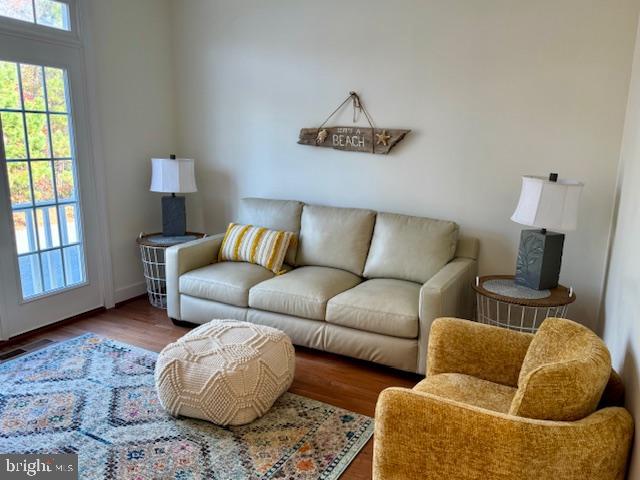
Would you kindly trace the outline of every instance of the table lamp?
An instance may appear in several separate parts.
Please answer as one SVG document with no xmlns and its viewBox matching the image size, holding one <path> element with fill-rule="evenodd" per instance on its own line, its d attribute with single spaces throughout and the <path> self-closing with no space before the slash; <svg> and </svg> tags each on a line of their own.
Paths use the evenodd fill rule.
<svg viewBox="0 0 640 480">
<path fill-rule="evenodd" d="M 171 193 L 171 196 L 162 196 L 162 204 L 163 236 L 184 236 L 186 232 L 186 220 L 185 197 L 176 196 L 176 193 L 186 193 L 197 192 L 194 170 L 194 159 L 177 159 L 175 155 L 170 155 L 170 159 L 162 158 L 152 158 L 152 175 L 150 191 L 154 192 Z"/>
<path fill-rule="evenodd" d="M 548 178 L 536 176 L 523 176 L 520 199 L 511 220 L 518 223 L 537 228 L 532 230 L 522 230 L 517 260 L 515 283 L 537 290 L 554 288 L 558 286 L 565 235 L 551 230 L 566 232 L 575 230 L 577 226 L 577 218 L 580 195 L 584 185 L 580 182 L 572 180 L 559 180 L 557 173 L 552 173 Z"/>
</svg>

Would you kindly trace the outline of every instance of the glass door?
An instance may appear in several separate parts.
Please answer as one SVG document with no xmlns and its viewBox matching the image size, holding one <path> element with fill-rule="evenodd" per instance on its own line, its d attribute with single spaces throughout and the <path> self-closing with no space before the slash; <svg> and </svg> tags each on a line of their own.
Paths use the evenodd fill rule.
<svg viewBox="0 0 640 480">
<path fill-rule="evenodd" d="M 0 311 L 1 335 L 5 338 L 96 308 L 103 304 L 102 289 L 98 267 L 96 199 L 83 99 L 82 64 L 81 49 L 0 34 L 0 159 L 2 163 L 0 174 L 0 253 L 2 289 L 4 294 Z"/>
</svg>

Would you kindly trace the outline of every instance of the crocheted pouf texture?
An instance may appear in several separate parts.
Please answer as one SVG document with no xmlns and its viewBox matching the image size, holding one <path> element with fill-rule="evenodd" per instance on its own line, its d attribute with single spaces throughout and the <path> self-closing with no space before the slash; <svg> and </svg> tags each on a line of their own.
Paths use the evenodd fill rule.
<svg viewBox="0 0 640 480">
<path fill-rule="evenodd" d="M 196 328 L 162 350 L 157 360 L 155 372 L 156 389 L 162 406 L 173 415 L 203 419 L 219 425 L 242 425 L 251 422 L 265 414 L 282 394 L 287 391 L 293 381 L 295 364 L 294 348 L 289 338 L 284 332 L 270 327 L 232 320 L 214 320 Z"/>
</svg>

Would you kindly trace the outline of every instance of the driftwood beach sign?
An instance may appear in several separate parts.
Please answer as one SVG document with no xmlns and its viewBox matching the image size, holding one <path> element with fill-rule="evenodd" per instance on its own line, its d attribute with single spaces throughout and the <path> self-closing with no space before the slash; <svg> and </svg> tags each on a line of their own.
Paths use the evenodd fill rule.
<svg viewBox="0 0 640 480">
<path fill-rule="evenodd" d="M 369 115 L 355 92 L 350 92 L 349 97 L 333 111 L 319 128 L 304 128 L 300 130 L 298 144 L 331 148 L 346 151 L 351 151 L 380 154 L 386 154 L 405 137 L 411 130 L 397 129 L 383 129 L 375 128 Z M 324 127 L 329 119 L 349 101 L 353 100 L 354 114 L 354 124 L 357 119 L 357 112 L 362 112 L 369 123 L 369 127 L 345 127 L 341 126 L 331 127 Z"/>
<path fill-rule="evenodd" d="M 375 129 L 364 127 L 325 127 L 321 129 L 313 128 L 305 128 L 301 129 L 298 144 L 322 147 L 328 147 L 340 150 L 363 152 L 381 154 L 387 154 L 397 143 L 401 141 L 410 130 L 388 129 Z"/>
</svg>

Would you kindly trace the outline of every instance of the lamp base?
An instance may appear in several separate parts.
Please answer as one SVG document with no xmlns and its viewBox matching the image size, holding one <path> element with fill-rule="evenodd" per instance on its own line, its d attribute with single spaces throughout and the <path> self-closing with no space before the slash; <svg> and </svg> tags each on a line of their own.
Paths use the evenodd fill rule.
<svg viewBox="0 0 640 480">
<path fill-rule="evenodd" d="M 175 196 L 164 196 L 162 199 L 163 236 L 184 236 L 186 233 L 186 218 L 185 197 Z"/>
<path fill-rule="evenodd" d="M 565 234 L 540 230 L 522 230 L 516 268 L 515 283 L 521 285 L 538 290 L 550 289 L 558 286 Z"/>
</svg>

